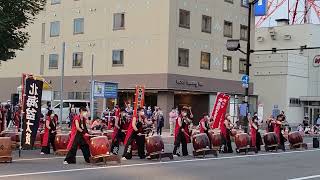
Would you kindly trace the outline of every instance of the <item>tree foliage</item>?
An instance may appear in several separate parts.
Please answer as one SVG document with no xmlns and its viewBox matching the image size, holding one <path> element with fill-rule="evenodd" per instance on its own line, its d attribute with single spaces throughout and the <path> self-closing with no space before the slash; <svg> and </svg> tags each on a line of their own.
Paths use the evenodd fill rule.
<svg viewBox="0 0 320 180">
<path fill-rule="evenodd" d="M 13 58 L 16 56 L 15 52 L 24 48 L 30 37 L 29 33 L 26 31 L 26 27 L 30 24 L 35 20 L 35 16 L 42 10 L 43 10 L 46 2 L 46 0 L 0 0 L 0 61 L 5 61 Z"/>
</svg>

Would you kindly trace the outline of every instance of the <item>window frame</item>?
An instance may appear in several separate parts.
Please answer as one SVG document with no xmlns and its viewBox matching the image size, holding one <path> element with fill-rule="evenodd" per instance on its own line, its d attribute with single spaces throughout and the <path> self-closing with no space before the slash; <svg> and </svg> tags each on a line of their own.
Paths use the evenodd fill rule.
<svg viewBox="0 0 320 180">
<path fill-rule="evenodd" d="M 51 5 L 54 5 L 61 4 L 61 0 L 51 0 Z"/>
<path fill-rule="evenodd" d="M 84 34 L 84 18 L 75 18 L 73 21 L 73 34 L 76 35 L 80 34 Z M 76 24 L 77 20 L 81 20 L 79 21 L 82 22 L 82 31 L 80 32 L 76 32 Z"/>
<path fill-rule="evenodd" d="M 54 22 L 50 22 L 50 37 L 59 37 L 60 35 L 60 31 L 61 25 L 60 21 L 52 21 Z M 58 33 L 53 35 L 53 26 L 56 22 L 58 25 Z"/>
<path fill-rule="evenodd" d="M 223 55 L 222 70 L 224 72 L 232 73 L 232 56 Z M 225 70 L 224 66 L 225 62 L 224 64 L 225 61 L 225 58 L 227 58 L 227 70 Z M 230 64 L 230 65 L 229 64 L 228 61 L 229 63 L 229 59 L 231 63 Z M 229 66 L 230 66 L 230 70 L 229 67 Z"/>
<path fill-rule="evenodd" d="M 201 51 L 200 64 L 200 69 L 206 70 L 210 70 L 211 68 L 211 53 L 203 51 Z M 208 56 L 209 58 L 209 63 L 208 67 L 204 67 L 202 64 L 203 60 L 202 56 L 203 58 L 203 55 L 210 55 Z"/>
<path fill-rule="evenodd" d="M 240 24 L 240 40 L 247 41 L 248 41 L 248 36 L 247 38 L 248 34 L 248 29 L 249 31 L 248 26 Z M 246 28 L 246 29 L 245 36 L 246 37 L 243 37 L 241 31 L 244 30 L 245 30 L 245 29 L 242 28 Z"/>
<path fill-rule="evenodd" d="M 112 50 L 112 65 L 113 67 L 124 66 L 124 49 L 116 49 Z M 115 64 L 114 61 L 115 63 L 114 58 L 114 54 L 115 52 L 119 52 L 120 54 L 120 59 L 121 63 L 119 64 Z"/>
<path fill-rule="evenodd" d="M 202 15 L 202 16 L 201 31 L 205 33 L 207 33 L 211 34 L 212 30 L 212 17 L 207 15 Z M 209 30 L 205 29 L 204 28 L 204 23 L 203 25 L 204 21 L 205 18 L 209 18 L 210 20 L 210 29 Z"/>
<path fill-rule="evenodd" d="M 125 21 L 126 23 L 125 18 L 125 13 L 123 12 L 119 13 L 113 13 L 113 31 L 120 30 L 124 30 L 125 28 Z M 123 23 L 123 27 L 116 27 L 116 16 L 119 15 L 121 16 L 121 21 L 122 21 L 124 22 L 120 23 L 122 25 Z"/>
<path fill-rule="evenodd" d="M 72 68 L 83 68 L 84 54 L 83 52 L 74 52 L 72 55 Z M 79 66 L 75 66 L 75 58 L 76 54 L 81 54 L 82 59 L 81 60 L 81 65 Z"/>
<path fill-rule="evenodd" d="M 179 9 L 179 27 L 181 28 L 190 29 L 191 27 L 191 11 L 183 9 Z M 182 24 L 181 14 L 183 13 L 187 13 L 188 17 L 188 24 Z"/>
<path fill-rule="evenodd" d="M 53 54 L 49 54 L 48 61 L 48 69 L 58 69 L 59 67 L 59 54 L 55 53 L 51 53 Z M 54 66 L 50 66 L 51 64 L 52 59 L 50 58 L 54 56 L 58 57 L 56 58 L 57 64 L 56 62 L 57 66 L 56 67 Z"/>
<path fill-rule="evenodd" d="M 225 37 L 232 38 L 233 36 L 233 23 L 229 21 L 224 20 L 223 32 L 224 36 Z M 227 34 L 226 31 L 226 23 L 231 24 L 231 34 Z"/>
<path fill-rule="evenodd" d="M 190 55 L 190 50 L 186 48 L 178 48 L 178 66 L 181 67 L 189 67 Z M 181 64 L 179 59 L 180 57 L 180 51 L 188 52 L 187 53 L 187 63 L 183 64 Z"/>
<path fill-rule="evenodd" d="M 246 59 L 244 58 L 240 58 L 239 61 L 239 74 L 245 74 L 246 72 Z M 241 62 L 244 62 L 244 69 L 242 72 L 241 69 Z"/>
</svg>

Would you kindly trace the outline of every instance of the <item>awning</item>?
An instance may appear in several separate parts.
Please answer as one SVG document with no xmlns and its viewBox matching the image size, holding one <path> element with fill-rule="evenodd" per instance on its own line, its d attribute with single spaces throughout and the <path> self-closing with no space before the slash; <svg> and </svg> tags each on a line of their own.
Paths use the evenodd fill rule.
<svg viewBox="0 0 320 180">
<path fill-rule="evenodd" d="M 300 101 L 320 101 L 320 96 L 301 96 L 300 99 Z"/>
</svg>

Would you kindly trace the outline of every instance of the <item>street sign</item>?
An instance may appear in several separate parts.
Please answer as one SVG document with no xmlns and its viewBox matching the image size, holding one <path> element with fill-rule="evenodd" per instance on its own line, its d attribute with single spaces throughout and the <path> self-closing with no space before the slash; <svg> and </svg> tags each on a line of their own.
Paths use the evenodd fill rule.
<svg viewBox="0 0 320 180">
<path fill-rule="evenodd" d="M 244 88 L 248 88 L 249 86 L 249 79 L 250 79 L 248 75 L 243 75 L 241 79 L 242 83 L 242 85 Z"/>
</svg>

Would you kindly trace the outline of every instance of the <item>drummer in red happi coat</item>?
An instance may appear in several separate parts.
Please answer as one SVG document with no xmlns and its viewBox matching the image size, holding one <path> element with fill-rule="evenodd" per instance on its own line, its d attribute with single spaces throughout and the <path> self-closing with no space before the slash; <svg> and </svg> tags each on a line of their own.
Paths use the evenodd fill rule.
<svg viewBox="0 0 320 180">
<path fill-rule="evenodd" d="M 90 152 L 88 142 L 87 144 L 88 130 L 86 124 L 86 123 L 88 119 L 88 110 L 84 107 L 80 107 L 79 111 L 80 111 L 79 115 L 75 116 L 72 122 L 70 138 L 67 148 L 69 150 L 67 155 L 64 161 L 64 164 L 75 164 L 76 162 L 76 154 L 79 146 L 82 151 L 84 158 L 87 163 L 90 163 Z"/>
<path fill-rule="evenodd" d="M 185 107 L 183 107 L 180 114 L 176 120 L 175 132 L 174 137 L 175 135 L 174 147 L 173 154 L 177 156 L 181 156 L 180 155 L 177 151 L 179 149 L 180 145 L 181 143 L 182 145 L 182 155 L 184 156 L 188 156 L 187 144 L 190 142 L 190 138 L 188 124 L 189 122 L 193 122 L 188 118 L 188 114 L 189 108 Z"/>
<path fill-rule="evenodd" d="M 55 115 L 52 110 L 49 110 L 45 118 L 44 132 L 43 136 L 42 145 L 41 154 L 50 154 L 50 143 L 52 147 L 54 152 L 56 151 L 55 145 L 54 141 L 55 141 L 57 123 L 56 122 Z"/>
<path fill-rule="evenodd" d="M 231 122 L 231 116 L 228 114 L 225 115 L 225 121 L 224 119 L 223 123 L 220 123 L 220 127 L 221 133 L 223 140 L 224 147 L 223 150 L 224 153 L 233 153 L 233 151 L 231 143 L 231 131 L 233 127 L 233 124 Z"/>
<path fill-rule="evenodd" d="M 208 138 L 211 136 L 209 136 L 210 124 L 210 118 L 208 114 L 209 113 L 205 113 L 204 112 L 203 117 L 200 121 L 200 133 L 204 133 L 207 134 Z M 210 145 L 209 146 L 211 150 L 211 141 L 209 141 Z"/>
</svg>

